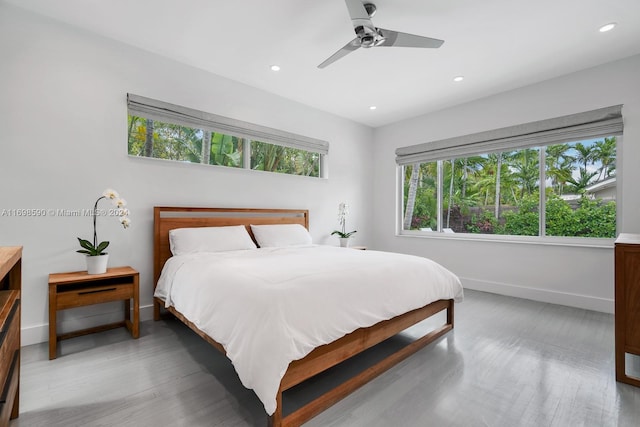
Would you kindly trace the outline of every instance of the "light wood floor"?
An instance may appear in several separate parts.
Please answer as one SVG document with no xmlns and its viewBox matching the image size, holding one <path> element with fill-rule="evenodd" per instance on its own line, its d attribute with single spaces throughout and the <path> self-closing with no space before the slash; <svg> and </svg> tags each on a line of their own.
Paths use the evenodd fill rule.
<svg viewBox="0 0 640 427">
<path fill-rule="evenodd" d="M 614 378 L 613 337 L 613 316 L 606 314 L 466 290 L 466 301 L 457 305 L 455 330 L 365 386 L 306 424 L 314 427 L 325 426 L 501 426 L 640 426 L 640 388 L 616 383 Z M 59 345 L 59 358 L 49 362 L 46 343 L 25 347 L 22 352 L 21 411 L 19 419 L 11 422 L 10 427 L 133 426 L 265 426 L 266 418 L 259 400 L 241 385 L 230 362 L 179 322 L 169 320 L 141 323 L 141 337 L 135 341 L 122 329 L 66 340 Z M 406 338 L 402 337 L 295 392 L 286 399 L 291 406 L 315 393 L 319 388 L 383 353 Z"/>
</svg>

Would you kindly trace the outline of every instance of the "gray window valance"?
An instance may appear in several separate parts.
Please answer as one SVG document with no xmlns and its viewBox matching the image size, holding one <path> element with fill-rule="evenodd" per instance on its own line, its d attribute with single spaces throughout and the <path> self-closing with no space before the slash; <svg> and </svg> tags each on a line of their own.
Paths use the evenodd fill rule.
<svg viewBox="0 0 640 427">
<path fill-rule="evenodd" d="M 132 94 L 127 94 L 127 102 L 129 114 L 169 123 L 226 134 L 249 139 L 317 153 L 324 155 L 328 154 L 329 144 L 328 142 L 242 121 L 213 114 Z"/>
<path fill-rule="evenodd" d="M 595 110 L 493 130 L 405 147 L 401 147 L 396 150 L 396 164 L 401 165 L 463 157 L 474 155 L 532 147 L 563 143 L 607 136 L 621 135 L 623 131 L 622 104 Z"/>
</svg>

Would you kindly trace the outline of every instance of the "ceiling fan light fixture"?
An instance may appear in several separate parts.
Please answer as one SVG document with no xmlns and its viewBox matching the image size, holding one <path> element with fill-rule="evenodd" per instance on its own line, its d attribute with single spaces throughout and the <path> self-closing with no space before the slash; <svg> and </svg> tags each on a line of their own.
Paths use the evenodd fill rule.
<svg viewBox="0 0 640 427">
<path fill-rule="evenodd" d="M 460 76 L 462 75 L 458 76 L 457 76 L 453 78 L 453 81 L 456 82 L 460 82 L 464 80 L 464 76 Z"/>
<path fill-rule="evenodd" d="M 370 18 L 371 18 L 375 15 L 377 8 L 374 3 L 364 3 L 364 7 L 369 17 Z"/>
<path fill-rule="evenodd" d="M 613 22 L 602 26 L 599 28 L 599 32 L 603 32 L 602 33 L 610 31 L 616 27 L 617 23 Z"/>
<path fill-rule="evenodd" d="M 270 69 L 275 72 L 280 71 L 280 66 L 274 64 L 270 66 Z"/>
<path fill-rule="evenodd" d="M 376 110 L 377 108 L 377 106 L 373 105 L 369 106 L 369 109 L 372 110 Z"/>
</svg>

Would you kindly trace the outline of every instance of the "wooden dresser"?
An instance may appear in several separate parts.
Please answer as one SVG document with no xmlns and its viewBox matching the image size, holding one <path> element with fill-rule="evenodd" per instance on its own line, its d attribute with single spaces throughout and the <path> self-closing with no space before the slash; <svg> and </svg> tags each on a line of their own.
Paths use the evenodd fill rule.
<svg viewBox="0 0 640 427">
<path fill-rule="evenodd" d="M 621 233 L 615 242 L 615 346 L 616 380 L 622 382 L 640 387 L 640 378 L 628 375 L 625 366 L 625 357 L 627 353 L 640 356 L 640 235 Z"/>
<path fill-rule="evenodd" d="M 21 267 L 22 247 L 0 247 L 0 388 L 0 427 L 8 426 L 9 420 L 18 417 L 19 411 L 20 350 L 20 327 Z"/>
</svg>

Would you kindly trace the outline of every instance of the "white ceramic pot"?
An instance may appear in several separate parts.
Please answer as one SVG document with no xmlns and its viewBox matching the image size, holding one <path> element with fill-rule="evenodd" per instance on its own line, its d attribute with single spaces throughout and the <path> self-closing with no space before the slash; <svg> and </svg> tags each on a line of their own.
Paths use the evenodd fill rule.
<svg viewBox="0 0 640 427">
<path fill-rule="evenodd" d="M 107 269 L 108 259 L 108 254 L 103 255 L 95 256 L 87 256 L 86 258 L 87 270 L 88 274 L 101 274 L 106 273 Z"/>
<path fill-rule="evenodd" d="M 340 247 L 349 247 L 350 245 L 351 238 L 339 238 L 340 242 Z"/>
</svg>

